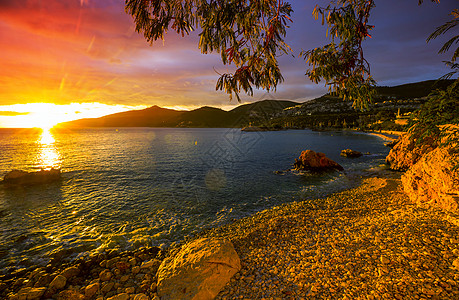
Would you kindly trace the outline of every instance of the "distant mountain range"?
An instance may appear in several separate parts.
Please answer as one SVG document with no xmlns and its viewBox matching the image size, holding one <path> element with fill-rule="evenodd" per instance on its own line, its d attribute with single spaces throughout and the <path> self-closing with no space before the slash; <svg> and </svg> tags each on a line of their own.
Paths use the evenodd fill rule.
<svg viewBox="0 0 459 300">
<path fill-rule="evenodd" d="M 87 118 L 58 124 L 60 127 L 71 128 L 104 127 L 209 127 L 239 127 L 247 125 L 252 121 L 258 121 L 268 119 L 273 114 L 281 112 L 286 108 L 301 104 L 293 101 L 264 100 L 253 103 L 241 105 L 229 111 L 206 106 L 190 111 L 180 111 L 153 106 L 142 110 L 135 110 L 113 114 L 97 118 Z"/>
<path fill-rule="evenodd" d="M 325 112 L 329 109 L 333 113 L 352 109 L 350 103 L 342 102 L 339 98 L 328 95 L 324 96 L 302 103 L 280 100 L 264 100 L 248 104 L 240 105 L 229 111 L 206 106 L 190 111 L 180 111 L 153 106 L 142 110 L 135 110 L 113 114 L 97 118 L 82 119 L 58 124 L 60 127 L 71 128 L 104 127 L 228 127 L 241 127 L 253 124 L 264 124 L 276 117 L 290 115 L 286 112 L 304 115 L 310 115 L 311 107 L 319 108 Z M 379 102 L 388 102 L 396 103 L 408 99 L 417 99 L 425 97 L 434 89 L 443 89 L 453 82 L 445 80 L 438 82 L 432 80 L 408 84 L 391 87 L 377 87 L 378 96 L 376 107 Z"/>
</svg>

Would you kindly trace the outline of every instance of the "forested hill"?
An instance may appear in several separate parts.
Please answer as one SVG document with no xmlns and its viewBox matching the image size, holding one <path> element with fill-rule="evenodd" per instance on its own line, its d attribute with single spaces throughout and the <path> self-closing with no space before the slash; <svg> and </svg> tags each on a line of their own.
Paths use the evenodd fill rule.
<svg viewBox="0 0 459 300">
<path fill-rule="evenodd" d="M 301 104 L 293 101 L 265 100 L 253 103 L 240 105 L 230 111 L 226 111 L 218 108 L 209 107 L 205 106 L 191 111 L 180 111 L 162 108 L 155 106 L 141 110 L 136 110 L 118 113 L 96 118 L 81 119 L 69 122 L 60 123 L 58 127 L 75 128 L 100 127 L 239 127 L 244 126 L 253 121 L 258 122 L 268 120 L 271 115 L 282 112 L 286 108 Z"/>
<path fill-rule="evenodd" d="M 153 106 L 142 110 L 135 110 L 113 114 L 98 118 L 82 119 L 59 124 L 62 127 L 82 128 L 91 127 L 241 127 L 251 125 L 274 127 L 315 127 L 319 124 L 340 123 L 355 124 L 357 119 L 367 118 L 371 122 L 375 122 L 378 114 L 385 117 L 395 116 L 395 113 L 408 113 L 418 108 L 426 99 L 430 92 L 436 89 L 444 89 L 453 82 L 449 80 L 437 81 L 431 80 L 390 87 L 377 87 L 378 96 L 375 104 L 371 106 L 369 111 L 364 113 L 356 111 L 352 108 L 352 103 L 333 96 L 327 95 L 302 103 L 279 100 L 264 100 L 248 104 L 240 105 L 229 111 L 206 106 L 190 111 L 180 111 Z"/>
</svg>

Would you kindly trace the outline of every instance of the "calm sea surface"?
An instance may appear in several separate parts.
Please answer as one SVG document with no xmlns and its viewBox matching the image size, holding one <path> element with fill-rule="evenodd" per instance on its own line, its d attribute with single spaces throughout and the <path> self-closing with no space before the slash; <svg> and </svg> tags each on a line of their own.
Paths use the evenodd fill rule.
<svg viewBox="0 0 459 300">
<path fill-rule="evenodd" d="M 167 245 L 209 227 L 221 225 L 231 221 L 283 203 L 321 196 L 353 186 L 356 177 L 382 164 L 388 151 L 380 138 L 351 132 L 315 132 L 307 130 L 298 130 L 271 132 L 242 132 L 237 129 L 209 129 L 125 128 L 119 129 L 90 129 L 60 132 L 52 132 L 37 130 L 0 129 L 0 177 L 13 169 L 36 170 L 53 166 L 62 168 L 63 178 L 61 182 L 37 186 L 9 188 L 0 184 L 0 269 L 6 270 L 36 264 L 46 264 L 49 257 L 65 249 L 75 257 L 93 251 L 99 251 L 107 247 L 127 249 L 144 245 Z M 296 157 L 305 149 L 320 151 L 343 166 L 346 171 L 316 175 L 275 174 L 274 171 L 290 169 Z M 340 150 L 347 148 L 372 153 L 357 159 L 347 159 L 339 156 Z"/>
</svg>

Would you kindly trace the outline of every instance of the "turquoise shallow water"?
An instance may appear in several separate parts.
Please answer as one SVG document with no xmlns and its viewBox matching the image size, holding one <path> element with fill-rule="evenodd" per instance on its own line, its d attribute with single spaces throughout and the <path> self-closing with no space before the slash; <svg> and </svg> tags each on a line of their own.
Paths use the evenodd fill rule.
<svg viewBox="0 0 459 300">
<path fill-rule="evenodd" d="M 44 132 L 36 130 L 0 129 L 0 176 L 13 169 L 34 170 L 44 167 L 61 167 L 64 174 L 61 182 L 38 186 L 10 188 L 0 185 L 0 268 L 6 271 L 32 264 L 46 264 L 50 257 L 63 250 L 72 258 L 109 247 L 128 249 L 142 245 L 167 245 L 209 227 L 221 225 L 231 221 L 286 202 L 321 196 L 354 186 L 358 176 L 382 164 L 389 150 L 378 137 L 352 132 L 315 132 L 308 130 L 299 130 L 268 132 L 242 132 L 237 129 L 110 128 L 106 129 L 83 129 L 74 131 Z M 302 175 L 288 173 L 279 176 L 273 171 L 290 169 L 296 157 L 306 148 L 322 152 L 345 167 L 345 172 Z M 339 156 L 340 151 L 347 148 L 372 153 L 357 159 L 347 159 Z"/>
</svg>

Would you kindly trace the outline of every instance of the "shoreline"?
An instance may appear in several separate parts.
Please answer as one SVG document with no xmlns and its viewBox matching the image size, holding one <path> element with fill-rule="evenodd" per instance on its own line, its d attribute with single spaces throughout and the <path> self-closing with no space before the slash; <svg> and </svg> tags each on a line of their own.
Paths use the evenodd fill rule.
<svg viewBox="0 0 459 300">
<path fill-rule="evenodd" d="M 450 299 L 459 297 L 459 277 L 457 228 L 450 213 L 438 210 L 420 208 L 410 202 L 401 189 L 400 179 L 384 176 L 363 178 L 362 185 L 356 188 L 333 194 L 325 198 L 292 203 L 259 213 L 239 222 L 215 229 L 204 236 L 228 238 L 232 240 L 244 266 L 220 293 L 217 299 L 232 299 L 237 298 L 262 299 L 348 298 L 383 299 L 416 299 L 423 298 Z"/>
<path fill-rule="evenodd" d="M 459 297 L 459 251 L 458 228 L 455 224 L 456 216 L 445 211 L 420 208 L 408 200 L 400 185 L 400 173 L 381 172 L 370 177 L 364 177 L 358 187 L 332 194 L 324 198 L 306 200 L 284 204 L 255 214 L 220 227 L 212 228 L 193 238 L 169 249 L 173 253 L 182 244 L 198 238 L 209 237 L 224 238 L 232 241 L 242 263 L 242 267 L 215 299 L 247 298 L 252 299 L 290 299 L 323 298 L 414 299 L 424 298 L 449 299 Z M 8 299 L 20 299 L 19 295 L 33 291 L 53 299 L 66 295 L 74 299 L 102 299 L 113 297 L 125 297 L 119 299 L 159 299 L 156 294 L 156 272 L 161 262 L 168 254 L 155 247 L 128 252 L 110 251 L 70 263 L 55 269 L 38 268 L 8 281 L 0 281 L 0 296 L 8 298 L 8 293 L 13 296 Z M 60 274 L 69 275 L 63 288 L 53 290 L 51 281 Z M 73 277 L 67 269 L 80 270 Z"/>
<path fill-rule="evenodd" d="M 0 280 L 0 298 L 21 300 L 21 296 L 41 293 L 41 299 L 71 297 L 65 299 L 159 299 L 156 293 L 156 272 L 162 260 L 185 243 L 203 237 L 225 238 L 233 242 L 243 266 L 215 299 L 302 299 L 317 298 L 414 299 L 425 298 L 444 299 L 459 298 L 459 241 L 455 239 L 458 232 L 458 217 L 441 210 L 419 208 L 408 200 L 400 185 L 400 172 L 380 171 L 369 176 L 362 177 L 359 186 L 321 198 L 309 199 L 283 204 L 219 227 L 209 229 L 188 240 L 184 240 L 163 252 L 157 247 L 142 248 L 134 251 L 118 252 L 110 248 L 103 253 L 80 259 L 55 268 L 38 267 L 31 272 L 24 272 L 8 281 Z M 67 278 L 63 288 L 57 289 L 53 285 L 54 279 L 63 274 Z M 373 132 L 361 132 L 385 138 L 389 137 Z M 71 276 L 71 268 L 80 270 L 79 274 Z M 107 272 L 110 278 L 106 281 Z"/>
<path fill-rule="evenodd" d="M 356 129 L 356 132 L 358 132 L 362 133 L 379 137 L 387 141 L 391 142 L 395 141 L 400 138 L 400 136 L 404 134 L 406 132 L 396 131 L 390 131 L 384 130 L 376 132 L 377 131 L 357 131 Z"/>
</svg>

